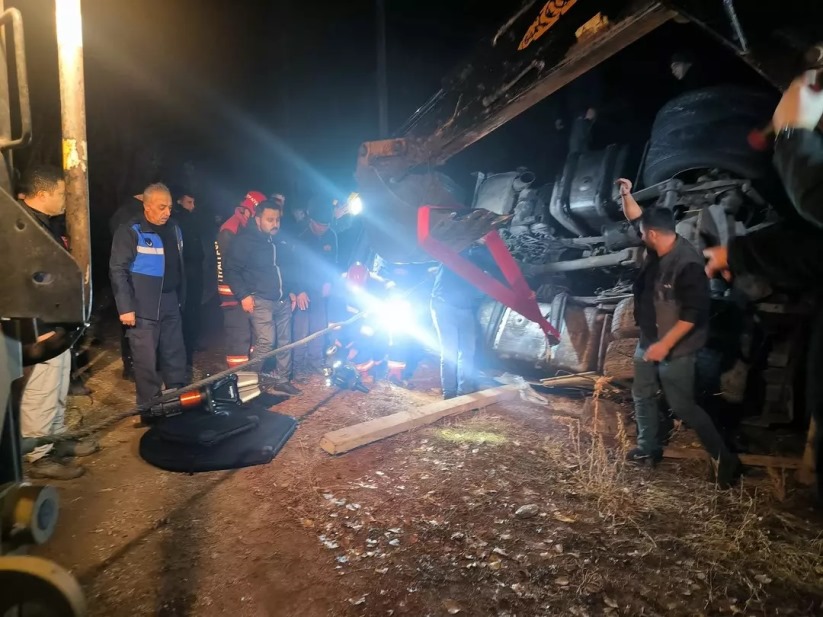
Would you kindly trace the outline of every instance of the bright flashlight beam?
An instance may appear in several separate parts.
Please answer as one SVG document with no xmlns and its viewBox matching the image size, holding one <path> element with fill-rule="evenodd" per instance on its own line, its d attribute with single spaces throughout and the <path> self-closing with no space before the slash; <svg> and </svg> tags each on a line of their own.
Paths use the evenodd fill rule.
<svg viewBox="0 0 823 617">
<path fill-rule="evenodd" d="M 83 47 L 82 22 L 80 0 L 56 0 L 56 23 L 58 47 L 62 52 L 71 53 L 75 53 Z"/>
<path fill-rule="evenodd" d="M 350 200 L 349 207 L 350 213 L 355 216 L 360 214 L 363 210 L 363 205 L 362 200 L 359 196 L 355 196 Z"/>
</svg>

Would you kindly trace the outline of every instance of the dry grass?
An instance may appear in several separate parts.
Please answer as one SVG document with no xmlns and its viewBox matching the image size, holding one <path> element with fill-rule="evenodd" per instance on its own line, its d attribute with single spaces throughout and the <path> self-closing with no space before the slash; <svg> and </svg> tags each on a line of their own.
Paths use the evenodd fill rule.
<svg viewBox="0 0 823 617">
<path fill-rule="evenodd" d="M 823 593 L 823 533 L 796 517 L 782 513 L 778 508 L 787 498 L 786 472 L 770 471 L 768 483 L 763 488 L 743 486 L 724 492 L 694 477 L 662 473 L 643 479 L 634 466 L 625 462 L 628 440 L 623 430 L 613 445 L 608 445 L 603 436 L 588 429 L 588 425 L 578 420 L 565 420 L 569 438 L 566 443 L 551 438 L 543 450 L 555 458 L 572 456 L 576 469 L 573 478 L 580 492 L 594 501 L 601 516 L 617 525 L 631 524 L 641 530 L 655 546 L 671 546 L 694 556 L 695 562 L 703 564 L 710 578 L 722 573 L 724 579 L 738 582 L 750 591 L 750 600 L 757 598 L 765 584 L 775 580 L 790 589 L 818 594 Z M 595 395 L 595 415 L 599 410 L 597 389 Z"/>
</svg>

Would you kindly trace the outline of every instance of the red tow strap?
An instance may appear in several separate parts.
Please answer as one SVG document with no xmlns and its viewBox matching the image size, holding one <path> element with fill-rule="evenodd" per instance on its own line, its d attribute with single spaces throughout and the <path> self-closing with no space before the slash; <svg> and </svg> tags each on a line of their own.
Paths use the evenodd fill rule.
<svg viewBox="0 0 823 617">
<path fill-rule="evenodd" d="M 438 208 L 431 206 L 423 206 L 418 209 L 418 243 L 427 253 L 485 293 L 538 325 L 552 344 L 557 344 L 560 337 L 559 333 L 542 315 L 534 293 L 527 284 L 516 262 L 496 230 L 489 232 L 485 237 L 486 245 L 508 284 L 508 287 L 482 270 L 448 246 L 430 235 L 431 210 Z"/>
</svg>

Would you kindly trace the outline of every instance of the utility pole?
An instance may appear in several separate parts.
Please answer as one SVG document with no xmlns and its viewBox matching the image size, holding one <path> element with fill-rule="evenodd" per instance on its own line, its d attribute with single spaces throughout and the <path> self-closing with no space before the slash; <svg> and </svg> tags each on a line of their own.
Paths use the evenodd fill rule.
<svg viewBox="0 0 823 617">
<path fill-rule="evenodd" d="M 377 86 L 379 133 L 379 138 L 387 138 L 389 133 L 388 124 L 388 96 L 387 71 L 386 26 L 386 21 L 385 0 L 376 0 L 377 79 Z"/>
</svg>

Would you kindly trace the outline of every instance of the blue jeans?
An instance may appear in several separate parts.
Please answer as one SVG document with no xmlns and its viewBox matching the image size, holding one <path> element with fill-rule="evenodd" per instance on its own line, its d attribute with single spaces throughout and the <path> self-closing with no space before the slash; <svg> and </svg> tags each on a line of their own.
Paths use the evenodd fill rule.
<svg viewBox="0 0 823 617">
<path fill-rule="evenodd" d="M 661 389 L 674 414 L 690 427 L 695 430 L 703 446 L 714 459 L 724 464 L 737 462 L 737 456 L 730 452 L 716 427 L 709 416 L 695 401 L 694 377 L 695 373 L 695 355 L 691 354 L 657 363 L 644 360 L 645 348 L 638 344 L 634 358 L 635 373 L 632 391 L 634 401 L 637 426 L 637 447 L 647 454 L 653 455 L 662 453 L 663 443 L 660 432 L 660 424 L 658 395 Z"/>
<path fill-rule="evenodd" d="M 476 343 L 475 316 L 473 310 L 458 308 L 433 298 L 431 305 L 434 324 L 438 335 L 441 351 L 441 385 L 444 397 L 473 393 L 474 363 Z"/>
</svg>

